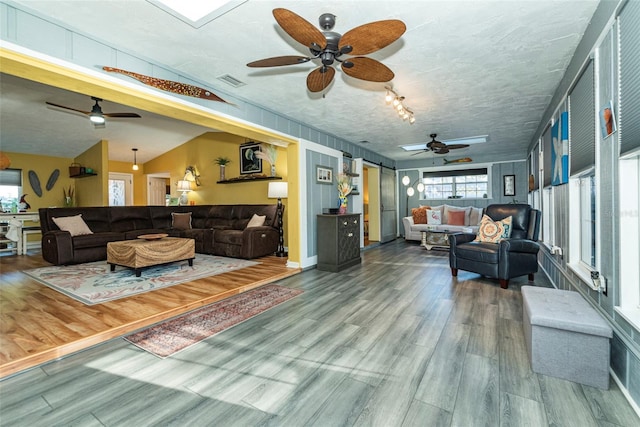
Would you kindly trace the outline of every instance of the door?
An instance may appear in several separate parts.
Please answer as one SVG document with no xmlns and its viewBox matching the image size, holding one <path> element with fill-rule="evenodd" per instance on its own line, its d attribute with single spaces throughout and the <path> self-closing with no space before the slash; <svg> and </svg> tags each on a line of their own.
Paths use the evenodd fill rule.
<svg viewBox="0 0 640 427">
<path fill-rule="evenodd" d="M 382 167 L 380 170 L 380 187 L 381 191 L 380 196 L 381 204 L 380 208 L 381 214 L 381 244 L 396 239 L 396 217 L 397 203 L 395 183 L 395 171 L 387 168 Z"/>
<path fill-rule="evenodd" d="M 132 187 L 133 175 L 125 173 L 117 173 L 109 172 L 109 179 L 108 187 L 109 191 L 109 206 L 128 206 L 133 205 L 133 192 Z"/>
<path fill-rule="evenodd" d="M 149 177 L 148 180 L 148 205 L 155 206 L 162 206 L 166 205 L 167 182 L 166 178 L 153 177 Z"/>
</svg>

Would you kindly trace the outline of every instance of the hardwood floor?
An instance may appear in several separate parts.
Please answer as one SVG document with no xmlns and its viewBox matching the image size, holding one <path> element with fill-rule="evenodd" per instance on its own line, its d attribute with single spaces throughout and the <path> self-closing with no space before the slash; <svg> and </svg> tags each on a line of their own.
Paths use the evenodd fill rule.
<svg viewBox="0 0 640 427">
<path fill-rule="evenodd" d="M 312 269 L 281 280 L 277 283 L 306 291 L 302 295 L 166 359 L 156 358 L 119 338 L 0 381 L 0 425 L 97 425 L 108 426 L 151 425 L 297 426 L 526 426 L 638 426 L 640 421 L 613 381 L 608 392 L 531 372 L 523 336 L 520 286 L 528 283 L 525 278 L 512 280 L 508 289 L 500 289 L 498 282 L 462 271 L 456 279 L 450 276 L 447 252 L 427 251 L 418 245 L 400 240 L 363 251 L 363 263 L 337 274 Z M 548 286 L 539 272 L 535 285 Z"/>
<path fill-rule="evenodd" d="M 298 273 L 300 269 L 285 268 L 286 259 L 273 256 L 257 259 L 258 265 L 118 300 L 91 306 L 87 306 L 43 285 L 20 271 L 50 264 L 41 259 L 38 252 L 34 251 L 28 256 L 0 256 L 0 378 L 115 338 L 213 302 Z"/>
</svg>

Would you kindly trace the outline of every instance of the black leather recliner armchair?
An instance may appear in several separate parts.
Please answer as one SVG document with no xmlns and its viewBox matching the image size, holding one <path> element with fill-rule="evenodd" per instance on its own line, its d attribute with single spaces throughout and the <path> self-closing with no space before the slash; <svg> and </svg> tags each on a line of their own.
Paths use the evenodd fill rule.
<svg viewBox="0 0 640 427">
<path fill-rule="evenodd" d="M 539 249 L 538 238 L 540 223 L 540 211 L 532 208 L 527 204 L 494 204 L 487 207 L 483 213 L 496 221 L 512 216 L 512 229 L 510 238 L 497 243 L 475 242 L 475 234 L 465 233 L 458 233 L 449 235 L 450 249 L 450 264 L 452 276 L 456 277 L 459 269 L 478 273 L 487 277 L 498 278 L 501 288 L 507 289 L 509 279 L 527 274 L 529 281 L 533 281 L 534 275 L 538 270 L 537 256 Z"/>
</svg>

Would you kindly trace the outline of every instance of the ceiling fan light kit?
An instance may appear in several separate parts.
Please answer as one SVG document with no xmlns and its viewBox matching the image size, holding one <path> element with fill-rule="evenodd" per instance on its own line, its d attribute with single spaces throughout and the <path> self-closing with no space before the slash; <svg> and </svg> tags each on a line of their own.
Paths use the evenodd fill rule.
<svg viewBox="0 0 640 427">
<path fill-rule="evenodd" d="M 91 111 L 85 111 L 70 107 L 50 102 L 44 102 L 48 105 L 59 108 L 72 111 L 86 115 L 93 124 L 95 128 L 104 128 L 105 124 L 106 118 L 140 118 L 141 116 L 136 113 L 103 113 L 99 103 L 104 100 L 96 97 L 91 97 L 91 99 L 95 101 Z"/>
<path fill-rule="evenodd" d="M 335 24 L 336 16 L 329 13 L 322 14 L 319 19 L 319 25 L 324 31 L 319 30 L 303 18 L 291 11 L 281 8 L 273 9 L 274 17 L 283 30 L 298 42 L 309 48 L 311 57 L 295 56 L 282 56 L 263 59 L 248 63 L 247 67 L 271 67 L 300 64 L 313 60 L 319 60 L 321 64 L 319 68 L 312 70 L 307 77 L 307 89 L 312 92 L 322 92 L 332 83 L 335 73 L 334 63 L 341 63 L 342 71 L 349 76 L 362 80 L 376 82 L 390 82 L 394 77 L 394 73 L 387 67 L 377 60 L 362 56 L 377 51 L 398 40 L 406 30 L 405 24 L 398 20 L 390 20 L 378 21 L 362 25 L 353 29 L 342 35 L 332 30 Z M 341 58 L 342 55 L 357 55 L 348 59 Z"/>
</svg>

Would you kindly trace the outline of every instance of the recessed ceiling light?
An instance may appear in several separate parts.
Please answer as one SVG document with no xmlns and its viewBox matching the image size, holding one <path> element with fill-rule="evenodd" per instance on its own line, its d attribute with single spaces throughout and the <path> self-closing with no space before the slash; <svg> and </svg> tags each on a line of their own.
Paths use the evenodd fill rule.
<svg viewBox="0 0 640 427">
<path fill-rule="evenodd" d="M 247 84 L 234 77 L 228 74 L 224 74 L 224 75 L 219 76 L 216 78 L 236 88 L 239 87 L 246 85 Z"/>
<path fill-rule="evenodd" d="M 224 14 L 249 0 L 210 0 L 206 1 L 164 0 L 146 0 L 150 3 L 158 7 L 194 27 L 198 28 Z"/>
</svg>

